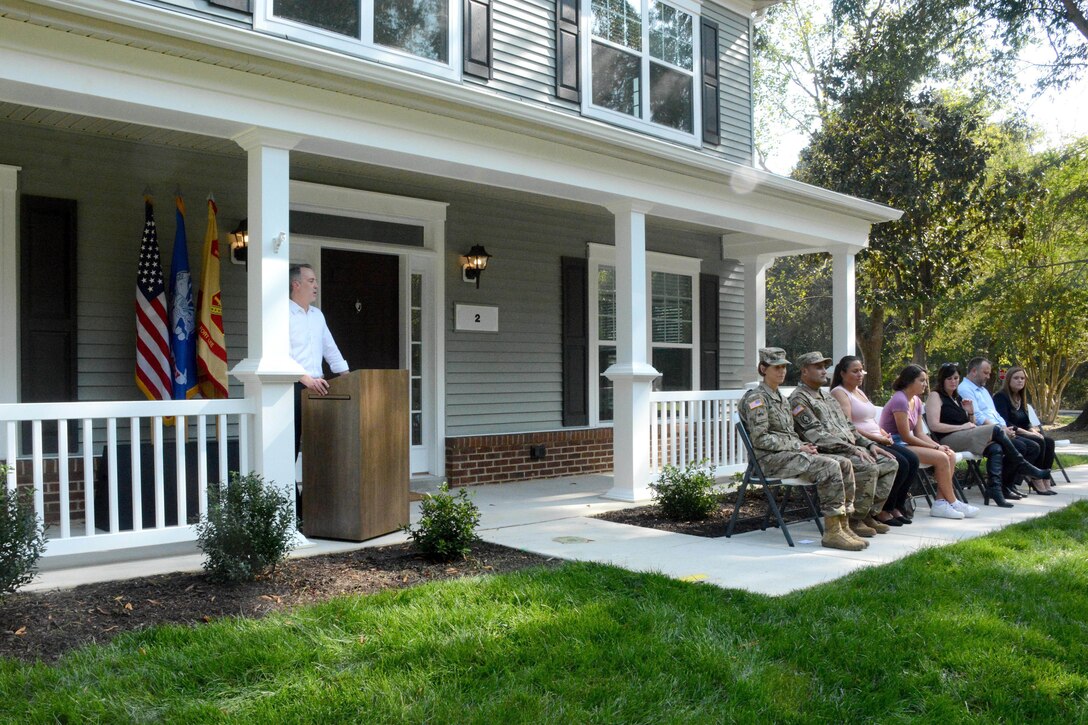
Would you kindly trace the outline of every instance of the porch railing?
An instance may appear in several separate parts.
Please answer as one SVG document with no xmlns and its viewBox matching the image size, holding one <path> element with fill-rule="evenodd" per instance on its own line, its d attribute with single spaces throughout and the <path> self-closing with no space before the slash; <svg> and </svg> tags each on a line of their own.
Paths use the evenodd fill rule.
<svg viewBox="0 0 1088 725">
<path fill-rule="evenodd" d="M 651 473 L 656 476 L 667 465 L 682 467 L 691 461 L 705 461 L 716 470 L 716 475 L 721 476 L 744 470 L 747 463 L 745 452 L 731 419 L 745 390 L 719 390 L 690 392 L 651 392 L 651 420 L 650 463 Z"/>
<path fill-rule="evenodd" d="M 48 540 L 45 557 L 195 540 L 194 520 L 207 509 L 207 484 L 228 479 L 228 442 L 238 470 L 248 472 L 251 458 L 248 441 L 254 414 L 253 402 L 245 399 L 223 400 L 91 402 L 0 405 L 0 424 L 6 432 L 6 450 L 1 452 L 9 467 L 6 485 L 11 492 L 28 477 L 34 490 L 35 511 L 47 523 Z M 30 455 L 19 462 L 18 441 L 29 426 Z M 172 446 L 174 465 L 172 478 L 164 465 Z M 145 496 L 153 501 L 153 514 L 144 517 Z M 130 483 L 118 483 L 127 464 Z M 195 454 L 195 478 L 187 457 Z M 17 481 L 17 468 L 23 469 L 23 481 Z M 174 514 L 167 520 L 167 499 Z M 209 458 L 215 460 L 216 469 L 209 471 Z M 101 456 L 94 456 L 98 446 L 104 446 Z M 195 511 L 190 501 L 195 486 Z M 47 463 L 51 479 L 46 481 Z"/>
</svg>

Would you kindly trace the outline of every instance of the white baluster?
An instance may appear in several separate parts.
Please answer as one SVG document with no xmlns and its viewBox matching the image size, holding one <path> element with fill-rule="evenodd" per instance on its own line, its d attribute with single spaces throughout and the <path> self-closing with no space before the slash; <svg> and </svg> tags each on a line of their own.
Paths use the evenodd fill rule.
<svg viewBox="0 0 1088 725">
<path fill-rule="evenodd" d="M 160 529 L 165 527 L 164 466 L 163 459 L 163 420 L 161 416 L 155 416 L 152 420 L 152 434 L 154 477 L 155 516 L 155 527 Z"/>
<path fill-rule="evenodd" d="M 89 418 L 82 419 L 83 439 L 84 492 L 85 536 L 95 536 L 94 493 L 93 421 Z"/>
<path fill-rule="evenodd" d="M 187 503 L 186 458 L 187 424 L 185 416 L 177 416 L 175 424 L 176 477 L 177 525 L 181 526 L 187 524 Z"/>
<path fill-rule="evenodd" d="M 205 416 L 201 415 L 197 417 L 196 429 L 197 433 L 197 482 L 198 514 L 206 514 L 206 502 L 208 478 L 207 445 L 207 422 Z"/>
<path fill-rule="evenodd" d="M 132 531 L 143 531 L 142 510 L 142 472 L 141 449 L 141 430 L 140 417 L 130 417 L 130 442 L 131 446 L 130 457 L 131 480 L 132 518 Z"/>
<path fill-rule="evenodd" d="M 117 455 L 117 433 L 116 418 L 110 417 L 107 421 L 108 488 L 109 512 L 109 531 L 116 534 L 119 530 Z"/>
<path fill-rule="evenodd" d="M 33 420 L 32 425 L 32 463 L 34 492 L 33 497 L 36 514 L 45 520 L 44 499 L 44 482 L 42 434 L 42 420 Z"/>
<path fill-rule="evenodd" d="M 65 539 L 70 538 L 70 509 L 69 492 L 68 429 L 67 420 L 62 419 L 58 421 L 58 463 L 60 530 L 60 538 Z"/>
</svg>

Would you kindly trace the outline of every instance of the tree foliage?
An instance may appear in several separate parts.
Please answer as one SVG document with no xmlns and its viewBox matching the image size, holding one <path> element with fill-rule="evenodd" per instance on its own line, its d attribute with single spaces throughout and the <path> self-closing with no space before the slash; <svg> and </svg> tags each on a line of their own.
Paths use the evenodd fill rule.
<svg viewBox="0 0 1088 725">
<path fill-rule="evenodd" d="M 1009 361 L 1022 365 L 1028 373 L 1029 393 L 1042 420 L 1052 422 L 1059 409 L 1062 395 L 1080 365 L 1088 361 L 1088 184 L 1088 139 L 1083 139 L 1064 148 L 1028 158 L 1019 174 L 1037 180 L 1039 184 L 1023 187 L 1016 202 L 1025 210 L 1023 227 L 994 249 L 993 272 L 978 284 L 972 298 L 984 324 L 987 320 L 999 332 L 994 350 Z"/>
</svg>

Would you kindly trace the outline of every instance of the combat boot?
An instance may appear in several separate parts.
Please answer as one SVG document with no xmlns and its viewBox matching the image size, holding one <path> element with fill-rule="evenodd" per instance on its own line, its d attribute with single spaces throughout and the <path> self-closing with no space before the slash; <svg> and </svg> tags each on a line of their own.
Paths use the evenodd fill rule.
<svg viewBox="0 0 1088 725">
<path fill-rule="evenodd" d="M 877 533 L 875 529 L 867 525 L 863 517 L 859 517 L 856 515 L 848 517 L 850 530 L 858 537 L 869 538 L 874 537 Z"/>
<path fill-rule="evenodd" d="M 876 519 L 872 514 L 868 514 L 862 521 L 869 527 L 875 530 L 877 534 L 886 534 L 891 528 L 890 526 Z"/>
<path fill-rule="evenodd" d="M 851 529 L 849 522 L 849 514 L 843 514 L 838 517 L 840 521 L 841 527 L 844 535 L 853 540 L 862 544 L 863 548 L 868 548 L 869 542 L 860 536 Z"/>
<path fill-rule="evenodd" d="M 829 548 L 851 551 L 860 551 L 865 548 L 863 542 L 851 538 L 843 529 L 843 525 L 839 516 L 830 516 L 824 518 L 824 534 L 821 541 L 822 546 Z"/>
</svg>

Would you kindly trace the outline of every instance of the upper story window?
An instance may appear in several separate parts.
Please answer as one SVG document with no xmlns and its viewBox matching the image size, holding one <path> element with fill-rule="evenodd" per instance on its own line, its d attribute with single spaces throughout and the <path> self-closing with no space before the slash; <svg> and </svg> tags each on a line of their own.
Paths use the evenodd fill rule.
<svg viewBox="0 0 1088 725">
<path fill-rule="evenodd" d="M 696 144 L 700 134 L 700 94 L 696 92 L 696 60 L 699 56 L 697 25 L 697 15 L 675 3 L 666 3 L 659 0 L 589 0 L 588 5 L 588 41 L 583 50 L 584 86 L 591 92 L 582 94 L 583 112 L 591 116 L 686 143 Z"/>
<path fill-rule="evenodd" d="M 290 38 L 382 62 L 445 77 L 457 78 L 459 64 L 451 64 L 451 58 L 458 58 L 460 53 L 460 15 L 455 0 L 321 0 L 257 0 L 254 15 L 256 29 L 284 35 Z"/>
</svg>

